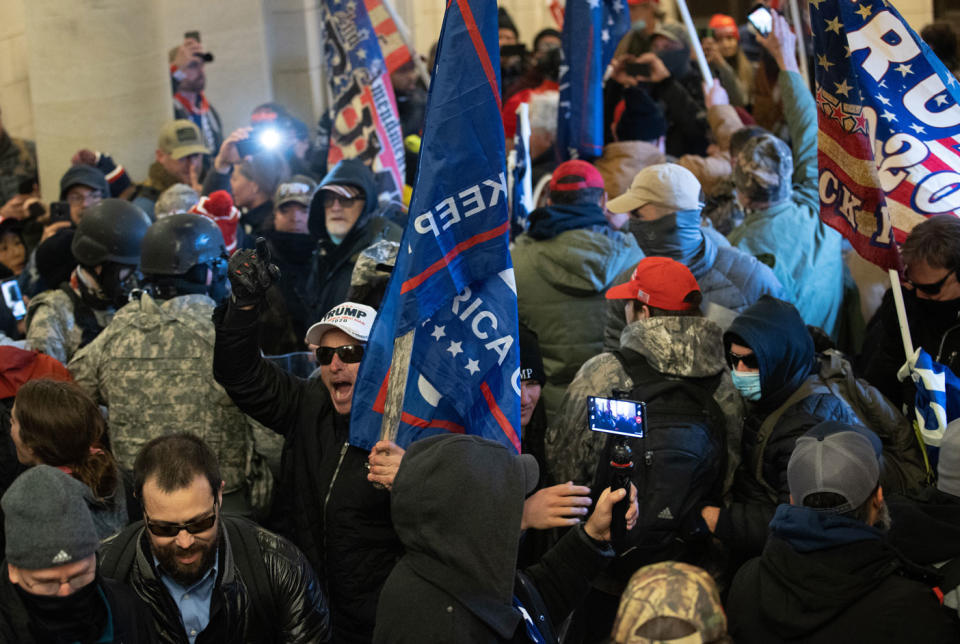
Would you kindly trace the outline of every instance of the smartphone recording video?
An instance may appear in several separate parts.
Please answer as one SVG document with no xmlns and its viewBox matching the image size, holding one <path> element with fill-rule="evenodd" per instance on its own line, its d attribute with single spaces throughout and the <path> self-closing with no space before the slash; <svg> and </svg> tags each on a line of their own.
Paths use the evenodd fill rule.
<svg viewBox="0 0 960 644">
<path fill-rule="evenodd" d="M 588 400 L 588 420 L 589 430 L 621 435 L 633 438 L 643 438 L 645 434 L 645 406 L 643 402 L 590 396 Z"/>
<path fill-rule="evenodd" d="M 15 319 L 19 321 L 25 317 L 26 313 L 26 307 L 17 281 L 13 279 L 0 282 L 0 290 L 2 290 L 4 302 L 7 307 L 12 313 Z"/>
<path fill-rule="evenodd" d="M 764 6 L 760 5 L 750 12 L 747 17 L 748 22 L 756 31 L 760 36 L 768 36 L 772 29 L 773 17 L 771 11 Z"/>
</svg>

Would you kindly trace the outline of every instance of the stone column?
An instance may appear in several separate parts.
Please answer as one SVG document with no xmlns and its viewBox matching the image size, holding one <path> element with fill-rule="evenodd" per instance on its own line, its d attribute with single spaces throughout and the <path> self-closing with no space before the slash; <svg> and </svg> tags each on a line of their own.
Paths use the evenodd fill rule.
<svg viewBox="0 0 960 644">
<path fill-rule="evenodd" d="M 26 30 L 23 0 L 3 0 L 0 4 L 0 105 L 4 129 L 14 137 L 32 139 L 34 134 L 27 66 L 26 45 Z"/>
<path fill-rule="evenodd" d="M 64 2 L 60 0 L 26 0 L 25 5 L 28 60 L 35 132 L 42 189 L 45 199 L 57 198 L 59 178 L 68 167 L 75 150 L 86 148 L 108 152 L 124 165 L 134 180 L 143 180 L 154 157 L 158 132 L 163 123 L 173 117 L 165 49 L 160 39 L 156 3 L 149 0 L 99 0 L 95 2 Z"/>
</svg>

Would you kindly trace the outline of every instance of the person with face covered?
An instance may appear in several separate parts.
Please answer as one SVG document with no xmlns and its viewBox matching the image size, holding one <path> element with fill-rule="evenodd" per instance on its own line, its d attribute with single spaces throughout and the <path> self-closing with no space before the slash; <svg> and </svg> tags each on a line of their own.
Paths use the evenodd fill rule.
<svg viewBox="0 0 960 644">
<path fill-rule="evenodd" d="M 57 468 L 47 465 L 36 465 L 16 479 L 2 498 L 6 539 L 5 557 L 0 567 L 0 641 L 21 644 L 40 644 L 65 642 L 85 644 L 135 644 L 156 642 L 148 609 L 126 585 L 104 578 L 97 573 L 98 534 L 88 506 L 91 491 L 83 483 Z"/>
<path fill-rule="evenodd" d="M 106 199 L 84 210 L 71 242 L 71 251 L 79 265 L 72 272 L 68 281 L 54 289 L 43 292 L 30 301 L 26 317 L 27 341 L 30 348 L 47 354 L 65 364 L 81 347 L 90 343 L 107 325 L 118 308 L 125 304 L 135 283 L 135 272 L 139 263 L 141 242 L 151 223 L 149 217 L 137 206 L 119 199 Z"/>
<path fill-rule="evenodd" d="M 778 504 L 788 502 L 787 465 L 797 438 L 817 423 L 830 420 L 851 424 L 861 424 L 850 403 L 826 387 L 797 400 L 794 395 L 807 380 L 819 382 L 819 367 L 812 338 L 795 307 L 788 303 L 765 295 L 735 319 L 723 337 L 723 344 L 733 383 L 747 404 L 742 436 L 742 465 L 734 481 L 732 503 L 724 508 L 707 506 L 701 512 L 710 530 L 729 547 L 754 555 L 760 552 L 767 536 L 767 526 Z M 777 419 L 768 435 L 761 435 L 761 428 L 769 415 Z"/>
<path fill-rule="evenodd" d="M 304 644 L 328 641 L 329 633 L 329 612 L 322 585 L 301 552 L 291 542 L 246 520 L 223 512 L 223 485 L 216 456 L 202 440 L 188 432 L 161 437 L 147 443 L 137 457 L 133 473 L 136 493 L 143 506 L 143 518 L 106 543 L 101 551 L 100 572 L 106 577 L 127 583 L 150 608 L 152 628 L 160 642 L 167 644 L 198 644 L 282 642 Z"/>
<path fill-rule="evenodd" d="M 669 257 L 690 269 L 699 284 L 704 301 L 738 312 L 753 304 L 763 295 L 784 297 L 783 289 L 771 270 L 754 257 L 722 243 L 722 239 L 708 234 L 700 225 L 700 183 L 688 169 L 675 164 L 665 163 L 649 166 L 638 173 L 626 193 L 608 202 L 607 207 L 610 212 L 629 214 L 628 227 L 647 256 Z M 624 300 L 608 300 L 604 348 L 613 352 L 620 346 L 621 332 L 626 324 Z M 620 274 L 614 284 L 621 284 L 629 281 L 631 269 Z"/>
<path fill-rule="evenodd" d="M 925 220 L 911 230 L 900 251 L 906 266 L 903 296 L 907 318 L 914 347 L 923 349 L 935 359 L 960 374 L 960 277 L 960 219 L 953 215 L 938 215 Z M 900 383 L 896 374 L 906 360 L 892 291 L 888 289 L 879 308 L 868 324 L 863 347 L 856 365 L 859 373 L 897 406 L 913 401 L 916 388 L 911 378 Z"/>
<path fill-rule="evenodd" d="M 613 504 L 626 498 L 626 491 L 605 489 L 589 519 L 569 531 L 537 564 L 518 571 L 516 561 L 525 497 L 535 486 L 539 477 L 536 461 L 529 455 L 518 455 L 503 445 L 477 436 L 446 434 L 424 438 L 411 444 L 396 476 L 391 495 L 391 507 L 398 534 L 407 550 L 385 583 L 377 610 L 374 643 L 477 642 L 557 642 L 562 623 L 587 594 L 590 582 L 607 566 L 615 553 L 609 544 Z M 633 527 L 638 513 L 634 486 L 625 516 L 627 530 Z"/>
</svg>

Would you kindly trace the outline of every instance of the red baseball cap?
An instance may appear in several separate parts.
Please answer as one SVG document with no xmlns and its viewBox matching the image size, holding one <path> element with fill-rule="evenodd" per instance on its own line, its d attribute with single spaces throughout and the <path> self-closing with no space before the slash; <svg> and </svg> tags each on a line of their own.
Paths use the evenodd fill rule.
<svg viewBox="0 0 960 644">
<path fill-rule="evenodd" d="M 639 262 L 629 282 L 610 288 L 604 296 L 608 299 L 623 299 L 638 300 L 651 306 L 669 311 L 682 311 L 694 308 L 692 304 L 684 301 L 689 293 L 700 290 L 695 278 L 685 265 L 666 257 L 647 257 Z"/>
<path fill-rule="evenodd" d="M 718 13 L 713 15 L 709 21 L 708 28 L 713 30 L 717 35 L 726 34 L 733 34 L 739 41 L 739 28 L 734 18 L 728 15 Z"/>
<path fill-rule="evenodd" d="M 550 191 L 571 191 L 589 188 L 604 188 L 605 184 L 602 176 L 594 166 L 587 162 L 580 160 L 572 160 L 561 163 L 554 171 L 549 184 Z"/>
</svg>

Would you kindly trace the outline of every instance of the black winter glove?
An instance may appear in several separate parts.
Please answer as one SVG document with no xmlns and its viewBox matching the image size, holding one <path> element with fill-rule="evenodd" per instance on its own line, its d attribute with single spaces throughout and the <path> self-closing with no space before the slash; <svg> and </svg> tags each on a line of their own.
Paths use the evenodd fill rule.
<svg viewBox="0 0 960 644">
<path fill-rule="evenodd" d="M 245 249 L 235 252 L 231 257 L 228 264 L 228 276 L 232 289 L 232 300 L 235 305 L 241 307 L 259 304 L 267 290 L 272 284 L 280 279 L 280 269 L 274 264 L 270 263 L 271 257 L 265 238 L 259 237 L 256 241 L 256 251 Z"/>
</svg>

